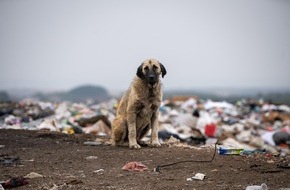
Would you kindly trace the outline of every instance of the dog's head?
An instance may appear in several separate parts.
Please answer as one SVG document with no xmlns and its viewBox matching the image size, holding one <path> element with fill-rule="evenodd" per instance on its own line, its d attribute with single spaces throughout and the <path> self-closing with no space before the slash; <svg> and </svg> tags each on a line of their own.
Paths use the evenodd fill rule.
<svg viewBox="0 0 290 190">
<path fill-rule="evenodd" d="M 159 81 L 159 76 L 162 75 L 162 79 L 166 74 L 167 73 L 165 68 L 158 60 L 154 59 L 147 59 L 138 67 L 137 72 L 137 76 L 142 79 L 146 80 L 149 84 L 153 85 Z"/>
</svg>

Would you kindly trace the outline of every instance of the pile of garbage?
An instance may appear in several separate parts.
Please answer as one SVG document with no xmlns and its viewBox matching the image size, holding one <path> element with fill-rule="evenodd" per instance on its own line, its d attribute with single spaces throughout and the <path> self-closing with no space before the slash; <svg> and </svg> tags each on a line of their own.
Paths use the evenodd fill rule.
<svg viewBox="0 0 290 190">
<path fill-rule="evenodd" d="M 111 131 L 111 122 L 114 118 L 116 108 L 117 100 L 114 99 L 97 105 L 87 105 L 83 103 L 61 102 L 57 103 L 45 102 L 34 100 L 24 100 L 17 103 L 10 102 L 0 103 L 0 128 L 9 129 L 43 130 L 56 131 L 69 134 L 78 133 L 92 133 L 98 135 L 110 135 Z"/>
<path fill-rule="evenodd" d="M 216 102 L 209 100 L 204 101 L 197 98 L 183 97 L 175 97 L 164 101 L 160 109 L 160 128 L 159 137 L 163 140 L 172 136 L 181 141 L 190 144 L 212 144 L 218 140 L 220 144 L 226 147 L 241 148 L 245 150 L 249 153 L 255 151 L 275 153 L 285 155 L 290 153 L 290 107 L 286 105 L 276 105 L 260 100 L 256 101 L 252 100 L 241 100 L 233 104 L 226 102 Z"/>
<path fill-rule="evenodd" d="M 197 145 L 212 144 L 218 140 L 220 145 L 231 147 L 242 148 L 251 151 L 265 151 L 282 155 L 290 154 L 290 107 L 286 105 L 277 105 L 259 100 L 246 100 L 244 99 L 234 103 L 198 99 L 197 97 L 173 97 L 163 101 L 159 111 L 159 137 L 161 142 L 165 142 L 172 137 L 183 143 L 190 145 Z M 56 103 L 33 100 L 25 100 L 18 102 L 8 102 L 0 103 L 0 129 L 15 129 L 44 130 L 57 131 L 70 134 L 77 133 L 92 133 L 97 135 L 110 136 L 111 132 L 111 123 L 115 117 L 116 110 L 118 103 L 118 99 L 113 99 L 98 104 L 90 105 L 82 103 L 62 102 Z"/>
</svg>

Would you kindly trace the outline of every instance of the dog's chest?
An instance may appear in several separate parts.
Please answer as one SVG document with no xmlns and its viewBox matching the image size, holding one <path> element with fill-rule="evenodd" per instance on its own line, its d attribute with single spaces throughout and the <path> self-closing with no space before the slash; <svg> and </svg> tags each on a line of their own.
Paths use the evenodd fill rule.
<svg viewBox="0 0 290 190">
<path fill-rule="evenodd" d="M 139 111 L 137 115 L 139 120 L 141 120 L 146 123 L 150 121 L 154 113 L 157 111 L 158 107 L 158 103 L 160 98 L 158 96 L 155 90 L 149 89 L 146 95 L 141 99 L 140 100 L 140 104 Z"/>
<path fill-rule="evenodd" d="M 137 115 L 136 122 L 136 126 L 137 130 L 138 130 L 148 125 L 151 126 L 151 120 L 154 113 L 154 110 L 151 108 L 154 107 L 153 104 L 148 104 L 145 106 L 144 104 L 142 108 Z"/>
<path fill-rule="evenodd" d="M 146 118 L 150 119 L 155 111 L 156 110 L 156 106 L 154 104 L 150 103 L 145 103 L 147 104 L 142 104 L 142 107 L 138 115 L 139 115 L 139 117 L 144 119 Z"/>
</svg>

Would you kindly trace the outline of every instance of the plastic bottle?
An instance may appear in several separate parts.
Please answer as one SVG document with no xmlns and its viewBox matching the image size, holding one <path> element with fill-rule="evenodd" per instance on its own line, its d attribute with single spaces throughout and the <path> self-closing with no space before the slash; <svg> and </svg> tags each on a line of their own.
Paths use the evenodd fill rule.
<svg viewBox="0 0 290 190">
<path fill-rule="evenodd" d="M 266 150 L 264 149 L 262 150 L 245 150 L 241 153 L 244 155 L 261 154 L 265 154 L 266 152 Z"/>
<path fill-rule="evenodd" d="M 238 148 L 225 148 L 219 147 L 218 152 L 220 155 L 241 155 L 243 153 L 244 149 L 242 148 L 236 149 Z"/>
</svg>

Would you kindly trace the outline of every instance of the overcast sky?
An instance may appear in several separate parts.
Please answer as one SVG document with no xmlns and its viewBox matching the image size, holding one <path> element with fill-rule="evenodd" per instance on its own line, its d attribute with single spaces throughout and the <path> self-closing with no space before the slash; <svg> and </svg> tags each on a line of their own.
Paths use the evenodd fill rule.
<svg viewBox="0 0 290 190">
<path fill-rule="evenodd" d="M 71 0 L 0 0 L 0 89 L 28 88 L 32 89 L 67 90 L 80 84 L 94 84 L 101 85 L 110 90 L 123 90 L 127 88 L 135 75 L 138 66 L 147 58 L 156 58 L 165 66 L 168 72 L 163 81 L 164 89 L 182 88 L 182 89 L 219 87 L 226 88 L 290 88 L 290 1 L 286 0 L 211 0 L 205 0 L 199 1 L 187 0 Z"/>
</svg>

